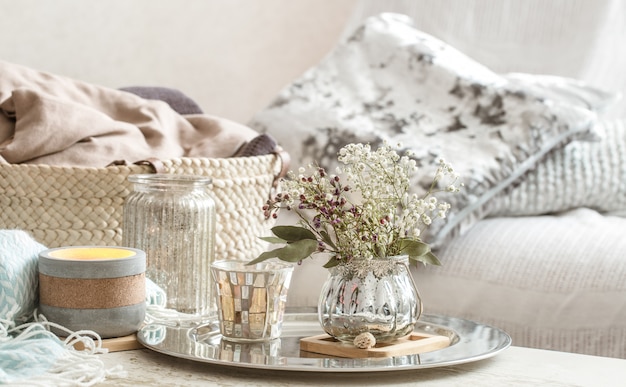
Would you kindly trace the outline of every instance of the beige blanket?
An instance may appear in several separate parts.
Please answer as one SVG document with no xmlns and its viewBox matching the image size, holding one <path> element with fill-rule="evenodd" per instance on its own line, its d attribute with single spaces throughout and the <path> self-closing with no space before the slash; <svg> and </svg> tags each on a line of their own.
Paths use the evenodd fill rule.
<svg viewBox="0 0 626 387">
<path fill-rule="evenodd" d="M 22 66 L 0 61 L 0 162 L 103 167 L 114 161 L 123 160 L 130 163 L 150 158 L 165 159 L 176 157 L 228 157 L 234 154 L 242 145 L 259 134 L 247 127 L 225 119 L 207 115 L 180 115 L 165 102 L 143 99 L 133 94 L 35 70 Z"/>
</svg>

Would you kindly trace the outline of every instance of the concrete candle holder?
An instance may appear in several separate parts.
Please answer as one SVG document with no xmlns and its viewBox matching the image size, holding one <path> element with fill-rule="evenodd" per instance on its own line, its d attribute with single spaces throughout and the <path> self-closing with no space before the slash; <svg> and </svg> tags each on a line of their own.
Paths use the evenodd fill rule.
<svg viewBox="0 0 626 387">
<path fill-rule="evenodd" d="M 73 331 L 86 329 L 95 331 L 103 338 L 121 337 L 136 332 L 143 322 L 145 315 L 145 276 L 146 262 L 145 253 L 141 250 L 124 247 L 78 246 L 74 247 L 63 247 L 45 250 L 39 254 L 39 283 L 40 311 L 47 319 Z"/>
</svg>

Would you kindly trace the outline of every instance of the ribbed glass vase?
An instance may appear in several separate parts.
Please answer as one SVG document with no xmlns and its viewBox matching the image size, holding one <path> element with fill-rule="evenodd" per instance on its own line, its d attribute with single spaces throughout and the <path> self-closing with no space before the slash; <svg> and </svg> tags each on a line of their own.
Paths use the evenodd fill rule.
<svg viewBox="0 0 626 387">
<path fill-rule="evenodd" d="M 319 322 L 326 333 L 338 340 L 352 343 L 355 337 L 364 332 L 369 332 L 375 337 L 377 342 L 390 342 L 411 333 L 422 311 L 422 302 L 408 267 L 408 256 L 396 256 L 366 260 L 355 259 L 348 264 L 342 264 L 329 269 L 329 275 L 322 289 L 318 306 Z"/>
<path fill-rule="evenodd" d="M 133 191 L 127 198 L 124 204 L 123 231 L 123 244 L 128 247 L 132 247 L 146 251 L 146 276 L 164 290 L 167 298 L 167 308 L 198 317 L 208 315 L 214 312 L 213 287 L 210 270 L 210 263 L 214 260 L 215 238 L 215 205 L 209 190 L 211 179 L 207 177 L 170 174 L 143 174 L 129 176 L 129 180 L 133 185 Z"/>
</svg>

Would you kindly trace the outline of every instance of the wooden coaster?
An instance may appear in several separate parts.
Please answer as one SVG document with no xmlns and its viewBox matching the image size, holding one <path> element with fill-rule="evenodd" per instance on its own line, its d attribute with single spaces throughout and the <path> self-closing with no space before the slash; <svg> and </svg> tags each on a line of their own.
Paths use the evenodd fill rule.
<svg viewBox="0 0 626 387">
<path fill-rule="evenodd" d="M 345 358 L 391 357 L 422 353 L 444 348 L 450 346 L 450 338 L 445 336 L 414 333 L 389 343 L 377 343 L 375 347 L 367 349 L 360 349 L 348 343 L 344 343 L 337 340 L 326 334 L 303 338 L 300 341 L 300 349 L 303 351 Z"/>
<path fill-rule="evenodd" d="M 145 348 L 138 342 L 136 334 L 132 334 L 130 335 L 121 337 L 106 339 L 102 339 L 102 347 L 107 349 L 111 352 L 116 352 L 136 349 Z M 74 345 L 75 350 L 83 350 L 84 348 L 83 344 L 79 342 Z"/>
</svg>

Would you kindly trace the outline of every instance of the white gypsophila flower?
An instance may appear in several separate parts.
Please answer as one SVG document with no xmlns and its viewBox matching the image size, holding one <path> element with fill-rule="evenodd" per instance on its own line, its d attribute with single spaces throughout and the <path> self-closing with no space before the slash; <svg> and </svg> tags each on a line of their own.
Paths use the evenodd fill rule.
<svg viewBox="0 0 626 387">
<path fill-rule="evenodd" d="M 337 262 L 349 262 L 353 259 L 366 259 L 400 253 L 401 240 L 406 238 L 419 241 L 424 229 L 430 225 L 435 218 L 446 218 L 450 205 L 437 199 L 436 193 L 444 191 L 456 191 L 454 170 L 444 160 L 440 160 L 433 182 L 425 194 L 409 193 L 412 186 L 411 177 L 418 169 L 417 162 L 411 157 L 413 152 L 405 152 L 402 156 L 386 143 L 374 151 L 368 144 L 348 144 L 339 150 L 338 159 L 341 165 L 336 168 L 336 175 L 328 175 L 319 166 L 309 165 L 309 172 L 304 168 L 298 168 L 298 174 L 289 173 L 290 180 L 284 181 L 284 197 L 277 196 L 275 202 L 268 201 L 269 214 L 278 207 L 283 206 L 298 212 L 301 224 L 316 236 L 320 252 L 329 252 Z M 454 179 L 451 185 L 444 179 Z"/>
<path fill-rule="evenodd" d="M 445 202 L 440 202 L 438 205 L 438 209 L 441 210 L 446 211 L 450 209 L 451 207 L 451 205 L 449 203 Z"/>
</svg>

